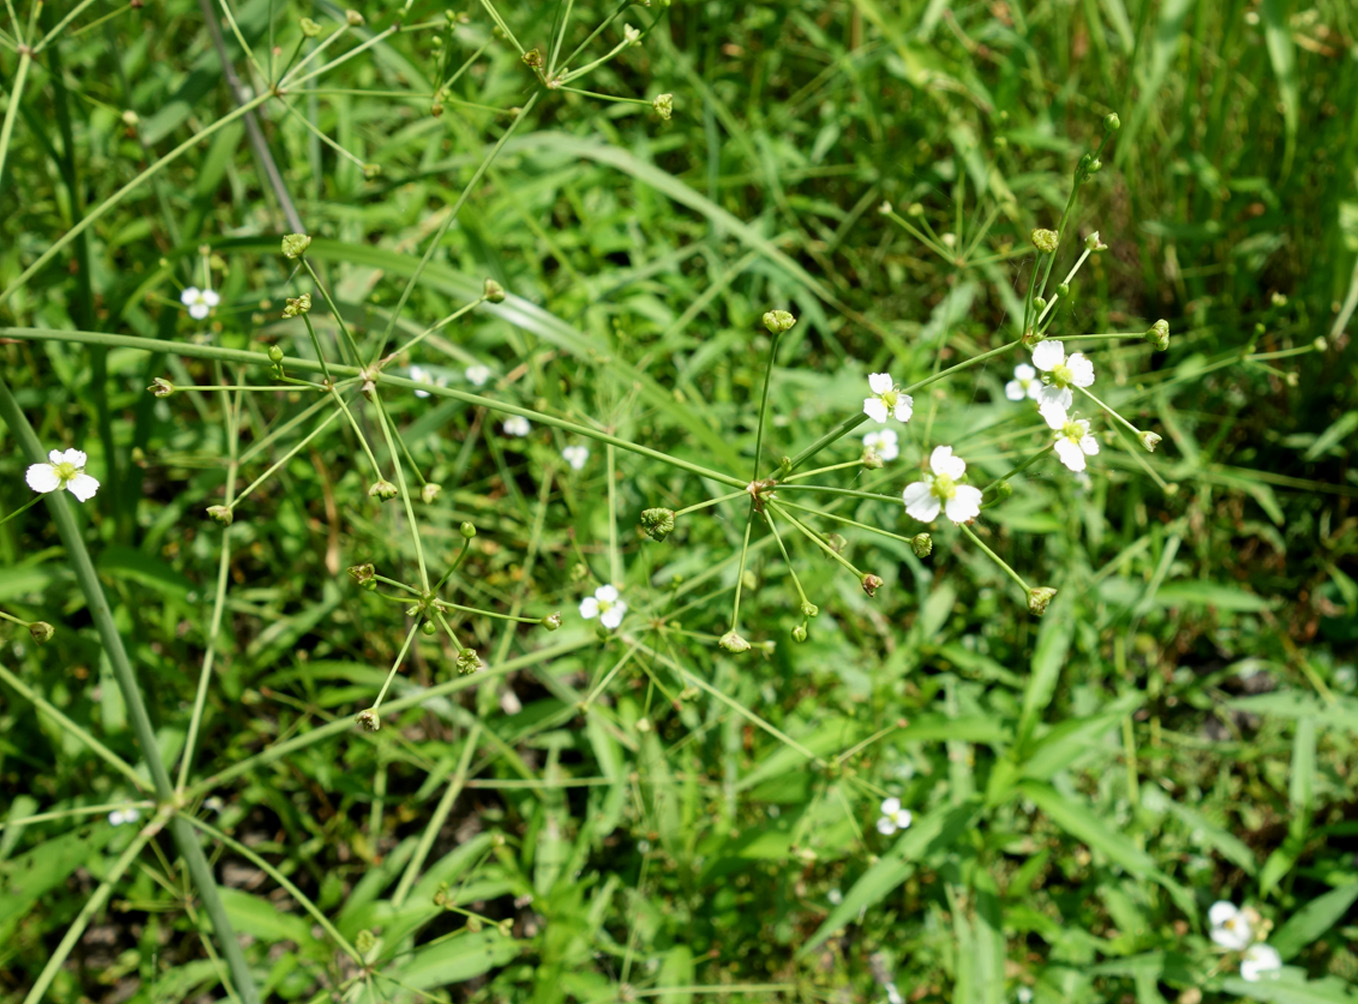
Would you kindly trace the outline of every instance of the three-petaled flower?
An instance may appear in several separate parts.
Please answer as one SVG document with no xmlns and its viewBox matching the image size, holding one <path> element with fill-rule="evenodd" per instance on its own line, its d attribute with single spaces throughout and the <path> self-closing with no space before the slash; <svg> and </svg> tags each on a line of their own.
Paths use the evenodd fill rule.
<svg viewBox="0 0 1358 1004">
<path fill-rule="evenodd" d="M 1066 411 L 1073 405 L 1073 387 L 1085 388 L 1093 385 L 1095 377 L 1093 364 L 1084 354 L 1077 352 L 1067 357 L 1062 342 L 1047 338 L 1034 346 L 1032 354 L 1033 366 L 1044 372 L 1046 385 L 1040 389 L 1037 399 L 1040 405 L 1055 404 Z"/>
<path fill-rule="evenodd" d="M 888 428 L 869 432 L 863 436 L 863 446 L 884 461 L 890 461 L 896 459 L 899 455 L 898 435 L 895 430 Z"/>
<path fill-rule="evenodd" d="M 1050 428 L 1056 433 L 1054 449 L 1061 462 L 1072 472 L 1083 472 L 1086 467 L 1086 457 L 1099 453 L 1099 441 L 1090 433 L 1090 422 L 1085 419 L 1075 419 L 1068 416 L 1065 410 L 1053 405 L 1045 405 L 1039 410 Z"/>
<path fill-rule="evenodd" d="M 446 379 L 440 376 L 436 376 L 418 365 L 412 365 L 409 369 L 409 379 L 416 382 L 440 387 L 446 385 Z M 426 398 L 430 396 L 429 391 L 417 389 L 413 392 L 419 397 Z"/>
<path fill-rule="evenodd" d="M 88 501 L 99 490 L 100 482 L 83 471 L 88 457 L 82 450 L 71 449 L 64 451 L 53 450 L 49 452 L 49 463 L 32 464 L 26 471 L 26 481 L 30 488 L 39 493 L 49 493 L 65 488 L 81 502 Z"/>
<path fill-rule="evenodd" d="M 1014 372 L 1014 378 L 1005 385 L 1005 397 L 1012 401 L 1021 401 L 1025 399 L 1037 399 L 1042 385 L 1033 366 L 1026 363 L 1016 365 Z"/>
<path fill-rule="evenodd" d="M 1254 927 L 1250 914 L 1227 901 L 1217 901 L 1209 907 L 1208 918 L 1210 927 L 1209 932 L 1212 941 L 1228 950 L 1239 951 L 1248 947 L 1254 939 Z"/>
<path fill-rule="evenodd" d="M 205 319 L 220 302 L 219 294 L 210 288 L 200 290 L 196 287 L 186 287 L 181 294 L 181 303 L 188 308 L 188 312 L 193 319 L 200 320 Z"/>
<path fill-rule="evenodd" d="M 583 469 L 590 455 L 590 451 L 587 446 L 580 444 L 571 444 L 562 449 L 562 456 L 573 470 L 579 471 Z"/>
<path fill-rule="evenodd" d="M 893 378 L 887 373 L 869 374 L 868 383 L 873 396 L 864 399 L 863 412 L 870 418 L 879 423 L 886 423 L 890 416 L 903 423 L 910 421 L 913 411 L 913 398 L 895 387 Z"/>
<path fill-rule="evenodd" d="M 510 417 L 503 422 L 503 430 L 506 435 L 522 438 L 529 436 L 531 429 L 531 425 L 525 417 L 516 415 Z"/>
<path fill-rule="evenodd" d="M 912 822 L 912 813 L 907 809 L 903 808 L 900 800 L 895 797 L 889 797 L 882 802 L 880 808 L 882 813 L 876 824 L 877 829 L 882 835 L 890 836 L 900 830 L 908 829 Z"/>
<path fill-rule="evenodd" d="M 484 386 L 490 378 L 492 374 L 490 368 L 482 364 L 473 364 L 465 370 L 466 379 L 475 386 Z"/>
<path fill-rule="evenodd" d="M 924 481 L 913 483 L 905 488 L 902 497 L 908 515 L 923 522 L 932 522 L 942 509 L 951 521 L 961 524 L 979 516 L 982 493 L 978 488 L 956 483 L 966 472 L 966 462 L 954 455 L 951 446 L 938 446 L 931 452 L 930 465 L 932 473 L 926 472 Z"/>
<path fill-rule="evenodd" d="M 1246 948 L 1240 964 L 1240 975 L 1246 982 L 1257 982 L 1266 976 L 1272 976 L 1282 969 L 1282 959 L 1278 949 L 1261 942 Z"/>
<path fill-rule="evenodd" d="M 594 595 L 583 599 L 578 610 L 583 619 L 592 619 L 597 617 L 605 628 L 613 630 L 619 626 L 628 608 L 627 603 L 620 598 L 619 590 L 609 583 L 596 589 Z"/>
</svg>

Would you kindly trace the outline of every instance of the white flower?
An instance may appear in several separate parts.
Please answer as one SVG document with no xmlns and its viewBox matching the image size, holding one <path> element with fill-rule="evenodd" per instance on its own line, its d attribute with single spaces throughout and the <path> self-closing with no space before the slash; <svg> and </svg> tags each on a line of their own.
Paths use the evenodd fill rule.
<svg viewBox="0 0 1358 1004">
<path fill-rule="evenodd" d="M 582 618 L 587 619 L 599 618 L 602 625 L 611 630 L 616 629 L 620 624 L 628 608 L 627 603 L 621 599 L 617 588 L 611 585 L 603 585 L 598 588 L 593 595 L 581 601 L 579 611 Z"/>
<path fill-rule="evenodd" d="M 465 377 L 472 384 L 479 387 L 485 385 L 492 375 L 491 370 L 487 366 L 480 364 L 473 364 L 465 369 Z"/>
<path fill-rule="evenodd" d="M 436 377 L 428 371 L 417 365 L 412 365 L 409 369 L 409 379 L 416 382 L 436 386 L 443 386 L 447 383 L 444 377 Z M 413 392 L 419 397 L 426 398 L 430 396 L 428 391 L 417 389 Z"/>
<path fill-rule="evenodd" d="M 1217 901 L 1210 906 L 1208 916 L 1210 927 L 1209 933 L 1213 942 L 1229 950 L 1236 951 L 1245 949 L 1253 941 L 1254 933 L 1253 926 L 1249 915 L 1228 901 Z"/>
<path fill-rule="evenodd" d="M 843 896 L 842 891 L 838 888 L 831 888 L 826 895 L 829 902 L 833 905 L 837 906 L 843 902 Z"/>
<path fill-rule="evenodd" d="M 579 444 L 565 446 L 561 451 L 563 457 L 572 469 L 578 471 L 583 469 L 590 455 L 590 450 L 586 446 Z"/>
<path fill-rule="evenodd" d="M 84 452 L 73 449 L 63 451 L 49 451 L 49 463 L 42 463 L 29 466 L 26 472 L 26 481 L 30 488 L 39 493 L 49 493 L 65 488 L 81 502 L 89 501 L 101 487 L 99 481 L 83 472 L 87 458 Z"/>
<path fill-rule="evenodd" d="M 1092 456 L 1099 452 L 1099 442 L 1090 432 L 1090 421 L 1083 419 L 1071 419 L 1064 410 L 1054 405 L 1044 405 L 1039 412 L 1056 433 L 1054 450 L 1061 461 L 1071 472 L 1083 472 L 1086 466 L 1086 455 Z"/>
<path fill-rule="evenodd" d="M 889 836 L 900 830 L 906 829 L 911 825 L 912 815 L 909 810 L 903 808 L 899 799 L 891 796 L 881 803 L 881 817 L 877 820 L 876 827 L 878 831 L 884 835 Z"/>
<path fill-rule="evenodd" d="M 886 423 L 890 416 L 904 423 L 910 420 L 913 409 L 913 398 L 895 388 L 893 378 L 887 373 L 869 374 L 869 386 L 874 396 L 866 398 L 863 405 L 863 412 L 878 423 Z"/>
<path fill-rule="evenodd" d="M 874 453 L 884 461 L 890 461 L 896 459 L 899 455 L 898 436 L 895 430 L 888 428 L 884 428 L 866 434 L 863 439 L 864 447 Z"/>
<path fill-rule="evenodd" d="M 1037 399 L 1042 384 L 1037 378 L 1037 372 L 1030 364 L 1022 363 L 1015 367 L 1014 378 L 1005 385 L 1005 396 L 1012 401 L 1021 401 L 1025 399 Z"/>
<path fill-rule="evenodd" d="M 503 430 L 506 435 L 522 438 L 528 436 L 531 430 L 531 426 L 528 420 L 521 416 L 512 416 L 503 422 Z"/>
<path fill-rule="evenodd" d="M 1092 362 L 1082 353 L 1074 353 L 1067 358 L 1061 341 L 1046 339 L 1034 346 L 1032 355 L 1033 365 L 1047 375 L 1043 378 L 1047 386 L 1042 387 L 1037 398 L 1040 403 L 1052 402 L 1059 403 L 1062 408 L 1069 409 L 1074 401 L 1072 387 L 1087 387 L 1093 385 L 1095 377 Z"/>
<path fill-rule="evenodd" d="M 924 481 L 914 483 L 906 487 L 903 493 L 903 500 L 908 515 L 923 522 L 931 522 L 939 515 L 940 507 L 944 509 L 948 518 L 956 523 L 964 523 L 979 516 L 982 493 L 980 489 L 955 483 L 965 474 L 966 464 L 961 458 L 954 456 L 950 446 L 939 446 L 932 451 L 930 462 L 932 473 L 926 473 Z"/>
<path fill-rule="evenodd" d="M 111 825 L 116 826 L 136 822 L 140 817 L 140 813 L 138 809 L 134 808 L 130 808 L 125 810 L 114 810 L 109 813 L 108 820 Z"/>
<path fill-rule="evenodd" d="M 1272 976 L 1282 968 L 1282 959 L 1277 949 L 1265 943 L 1251 945 L 1245 952 L 1240 965 L 1240 975 L 1246 982 L 1257 982 L 1266 976 Z"/>
<path fill-rule="evenodd" d="M 186 306 L 191 317 L 198 320 L 206 318 L 209 314 L 220 302 L 220 296 L 210 288 L 201 290 L 195 287 L 187 287 L 181 294 L 181 303 Z"/>
<path fill-rule="evenodd" d="M 1032 988 L 1025 986 L 1020 986 L 1015 992 L 1015 998 L 1018 1004 L 1029 1004 L 1033 999 L 1034 994 Z"/>
</svg>

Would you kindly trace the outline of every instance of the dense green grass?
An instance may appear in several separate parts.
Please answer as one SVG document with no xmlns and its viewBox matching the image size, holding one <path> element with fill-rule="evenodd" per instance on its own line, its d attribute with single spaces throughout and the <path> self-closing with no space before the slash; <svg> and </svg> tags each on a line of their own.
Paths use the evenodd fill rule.
<svg viewBox="0 0 1358 1004">
<path fill-rule="evenodd" d="M 345 21 L 331 4 L 223 3 L 212 31 L 197 3 L 7 9 L 1 38 L 0 519 L 34 501 L 23 471 L 51 449 L 84 449 L 101 491 L 83 506 L 59 492 L 0 526 L 0 1000 L 812 1000 L 1261 1001 L 1314 1004 L 1357 1000 L 1358 750 L 1354 310 L 1358 300 L 1358 20 L 1349 4 L 1133 2 L 679 4 L 666 9 L 560 2 L 371 8 L 306 67 L 326 72 L 269 94 L 296 49 L 310 53 Z M 898 497 L 937 444 L 954 444 L 976 487 L 1000 480 L 1052 441 L 1042 422 L 1003 394 L 1022 347 L 972 361 L 1019 338 L 1034 274 L 1054 266 L 1048 297 L 1094 229 L 1105 241 L 1051 311 L 1051 335 L 1132 333 L 1169 321 L 1166 352 L 1139 337 L 1090 340 L 1101 399 L 1163 443 L 1147 454 L 1116 421 L 1087 408 L 1103 446 L 1080 481 L 1047 452 L 995 491 L 970 529 L 939 517 L 925 558 Z M 742 488 L 860 414 L 870 372 L 915 386 L 956 365 L 950 377 L 918 387 L 898 460 L 864 470 L 858 427 L 801 469 L 840 465 L 766 501 L 777 537 Z M 1255 909 L 1288 968 L 1256 984 L 1208 936 L 1208 905 L 1221 898 Z M 611 581 L 630 607 L 617 632 L 580 617 L 580 601 Z M 681 510 L 727 494 L 656 542 L 639 525 L 646 508 Z M 1029 232 L 1056 227 L 1073 189 L 1079 196 L 1055 257 L 1038 254 Z M 613 52 L 630 23 L 643 38 L 563 88 L 542 81 Z M 221 300 L 201 323 L 179 303 L 183 286 L 212 287 Z M 914 814 L 903 833 L 878 833 L 879 803 L 892 795 Z M 1059 589 L 1043 617 L 988 550 L 1028 584 Z M 448 573 L 444 608 L 439 619 L 417 596 Z M 1081 158 L 1105 142 L 1100 169 L 1074 190 Z M 284 233 L 312 235 L 303 259 L 279 253 Z M 774 308 L 798 319 L 779 337 L 760 322 Z M 369 497 L 379 471 L 399 497 Z M 376 732 L 355 717 L 380 703 Z M 281 316 L 305 292 L 310 314 Z M 578 471 L 561 450 L 591 449 Z M 55 626 L 40 645 L 23 624 Z"/>
</svg>

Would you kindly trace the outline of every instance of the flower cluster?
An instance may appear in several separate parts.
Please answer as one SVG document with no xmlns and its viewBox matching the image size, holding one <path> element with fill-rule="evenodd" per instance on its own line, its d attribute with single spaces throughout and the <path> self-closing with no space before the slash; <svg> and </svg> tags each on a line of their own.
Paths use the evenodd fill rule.
<svg viewBox="0 0 1358 1004">
<path fill-rule="evenodd" d="M 1217 901 L 1208 909 L 1209 934 L 1213 942 L 1229 951 L 1241 951 L 1240 972 L 1241 978 L 1249 982 L 1257 982 L 1278 972 L 1282 967 L 1282 958 L 1277 949 L 1262 941 L 1256 941 L 1260 920 L 1256 912 L 1248 908 L 1242 909 L 1227 901 Z"/>
<path fill-rule="evenodd" d="M 1086 470 L 1087 457 L 1099 453 L 1099 442 L 1091 432 L 1089 420 L 1075 417 L 1071 411 L 1074 404 L 1074 390 L 1089 388 L 1095 381 L 1093 362 L 1081 352 L 1067 354 L 1060 340 L 1044 339 L 1032 347 L 1032 364 L 1022 363 L 1015 367 L 1013 379 L 1006 384 L 1005 397 L 1012 401 L 1032 400 L 1037 403 L 1039 413 L 1054 434 L 1053 448 L 1059 460 L 1070 470 L 1077 473 Z"/>
<path fill-rule="evenodd" d="M 912 822 L 912 813 L 907 809 L 903 808 L 900 799 L 895 797 L 889 797 L 882 802 L 880 807 L 881 815 L 878 819 L 876 825 L 878 832 L 886 836 L 890 836 L 901 830 L 909 828 Z"/>
</svg>

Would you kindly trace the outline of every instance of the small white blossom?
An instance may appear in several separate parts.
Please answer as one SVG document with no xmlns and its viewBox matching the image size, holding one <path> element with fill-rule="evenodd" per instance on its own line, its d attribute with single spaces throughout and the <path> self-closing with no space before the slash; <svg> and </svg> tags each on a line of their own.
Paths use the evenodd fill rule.
<svg viewBox="0 0 1358 1004">
<path fill-rule="evenodd" d="M 583 469 L 590 455 L 590 450 L 586 446 L 579 444 L 565 446 L 561 451 L 563 457 L 572 469 L 578 471 Z"/>
<path fill-rule="evenodd" d="M 1015 990 L 1015 998 L 1018 1004 L 1029 1004 L 1033 999 L 1034 994 L 1032 988 L 1025 986 L 1021 986 Z"/>
<path fill-rule="evenodd" d="M 838 888 L 831 888 L 826 895 L 829 902 L 833 905 L 837 906 L 843 902 L 843 892 Z"/>
<path fill-rule="evenodd" d="M 1073 403 L 1073 387 L 1090 387 L 1094 382 L 1095 376 L 1092 362 L 1084 354 L 1077 352 L 1067 357 L 1061 341 L 1046 339 L 1034 346 L 1032 355 L 1033 365 L 1044 373 L 1045 386 L 1040 389 L 1037 399 L 1041 405 L 1050 402 L 1057 403 L 1064 409 L 1069 409 Z"/>
<path fill-rule="evenodd" d="M 1254 937 L 1254 929 L 1249 915 L 1228 901 L 1217 901 L 1209 907 L 1208 917 L 1210 928 L 1209 933 L 1212 941 L 1228 950 L 1239 951 L 1250 945 Z"/>
<path fill-rule="evenodd" d="M 437 377 L 428 371 L 417 365 L 412 365 L 409 369 L 409 379 L 416 382 L 436 386 L 446 386 L 446 379 L 442 377 Z M 431 395 L 428 391 L 417 389 L 413 392 L 419 397 L 426 398 Z"/>
<path fill-rule="evenodd" d="M 909 421 L 913 412 L 913 400 L 911 396 L 903 393 L 895 387 L 893 378 L 887 373 L 869 374 L 868 383 L 873 396 L 864 399 L 863 412 L 878 423 L 886 423 L 890 416 L 903 423 Z"/>
<path fill-rule="evenodd" d="M 891 796 L 882 802 L 880 808 L 882 814 L 876 824 L 877 830 L 884 835 L 889 836 L 900 830 L 908 829 L 912 822 L 912 813 L 907 809 L 903 808 L 899 799 Z"/>
<path fill-rule="evenodd" d="M 187 287 L 181 294 L 181 303 L 186 306 L 191 317 L 197 320 L 205 319 L 220 302 L 220 296 L 210 288 L 201 290 L 195 287 Z"/>
<path fill-rule="evenodd" d="M 1051 429 L 1056 433 L 1054 449 L 1061 462 L 1072 472 L 1083 472 L 1086 467 L 1086 457 L 1099 453 L 1099 442 L 1090 432 L 1090 421 L 1083 419 L 1072 419 L 1062 408 L 1052 405 L 1041 407 L 1040 412 Z"/>
<path fill-rule="evenodd" d="M 41 493 L 49 493 L 65 488 L 82 503 L 93 497 L 100 487 L 100 482 L 83 471 L 88 457 L 83 451 L 70 449 L 65 451 L 54 450 L 49 452 L 49 463 L 40 463 L 29 466 L 26 472 L 26 482 L 32 490 Z"/>
<path fill-rule="evenodd" d="M 527 419 L 518 415 L 507 418 L 503 424 L 503 430 L 506 435 L 522 438 L 529 436 L 531 429 L 531 425 Z"/>
<path fill-rule="evenodd" d="M 1262 978 L 1274 976 L 1282 967 L 1282 959 L 1277 949 L 1265 943 L 1260 942 L 1246 949 L 1240 965 L 1240 975 L 1246 982 L 1259 982 Z"/>
<path fill-rule="evenodd" d="M 863 439 L 864 447 L 874 453 L 884 461 L 890 461 L 896 459 L 899 455 L 898 435 L 895 430 L 887 428 L 866 433 Z"/>
<path fill-rule="evenodd" d="M 475 386 L 484 386 L 492 376 L 490 368 L 481 364 L 473 364 L 465 369 L 465 376 L 468 381 Z"/>
<path fill-rule="evenodd" d="M 598 617 L 603 627 L 613 630 L 619 626 L 628 608 L 627 603 L 621 599 L 618 589 L 611 585 L 603 585 L 596 590 L 593 596 L 584 598 L 580 603 L 579 612 L 582 618 L 591 619 Z"/>
<path fill-rule="evenodd" d="M 1021 401 L 1026 398 L 1036 400 L 1042 385 L 1033 366 L 1026 363 L 1021 363 L 1015 367 L 1013 379 L 1006 384 L 1005 389 L 1006 398 L 1012 401 Z"/>
<path fill-rule="evenodd" d="M 109 813 L 108 819 L 109 825 L 118 826 L 135 822 L 140 818 L 140 811 L 135 808 L 129 808 L 125 810 L 114 810 Z"/>
<path fill-rule="evenodd" d="M 906 487 L 902 496 L 908 515 L 923 522 L 932 522 L 943 508 L 948 518 L 957 524 L 967 522 L 979 516 L 982 493 L 980 489 L 955 483 L 965 474 L 966 464 L 961 458 L 954 456 L 950 446 L 939 446 L 932 451 L 930 462 L 932 473 L 926 473 L 924 481 L 914 483 Z"/>
</svg>

